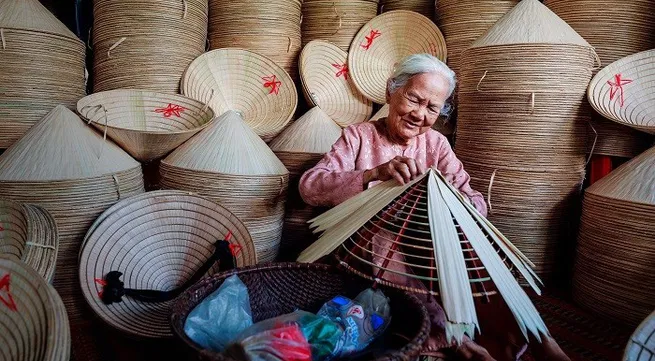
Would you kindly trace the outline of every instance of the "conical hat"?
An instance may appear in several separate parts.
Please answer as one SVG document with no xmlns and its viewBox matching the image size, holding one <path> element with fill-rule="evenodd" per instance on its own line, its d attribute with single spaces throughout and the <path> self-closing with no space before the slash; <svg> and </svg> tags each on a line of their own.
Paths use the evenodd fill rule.
<svg viewBox="0 0 655 361">
<path fill-rule="evenodd" d="M 637 157 L 624 164 L 588 188 L 585 192 L 605 197 L 630 202 L 651 205 L 655 205 L 655 147 L 648 150 Z"/>
<path fill-rule="evenodd" d="M 237 175 L 280 175 L 289 174 L 282 163 L 267 145 L 245 122 L 236 111 L 227 111 L 204 130 L 178 148 L 162 161 L 166 165 L 192 170 Z"/>
<path fill-rule="evenodd" d="M 323 154 L 328 152 L 341 135 L 341 127 L 337 124 L 319 107 L 314 107 L 297 120 L 285 130 L 269 144 L 270 148 L 275 152 L 287 152 L 310 153 Z"/>
<path fill-rule="evenodd" d="M 96 132 L 88 126 L 74 113 L 60 104 L 52 110 L 40 121 L 35 125 L 16 143 L 0 156 L 0 181 L 48 181 L 85 179 L 129 170 L 141 165 L 119 147 Z"/>
<path fill-rule="evenodd" d="M 72 32 L 37 0 L 0 0 L 0 28 L 4 28 L 28 30 L 58 35 L 81 42 L 77 36 Z"/>
<path fill-rule="evenodd" d="M 523 0 L 504 16 L 492 27 L 472 44 L 472 48 L 479 47 L 518 44 L 561 44 L 578 45 L 586 47 L 592 46 L 563 20 L 537 0 Z"/>
</svg>

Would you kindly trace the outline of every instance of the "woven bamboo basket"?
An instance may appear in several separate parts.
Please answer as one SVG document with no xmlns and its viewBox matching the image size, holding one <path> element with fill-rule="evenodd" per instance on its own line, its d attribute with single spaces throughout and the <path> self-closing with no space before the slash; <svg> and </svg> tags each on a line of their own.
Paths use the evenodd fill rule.
<svg viewBox="0 0 655 361">
<path fill-rule="evenodd" d="M 94 87 L 95 92 L 126 88 L 140 89 L 172 94 L 177 94 L 181 77 L 185 69 L 195 58 L 203 53 L 206 47 L 208 12 L 207 0 L 100 0 L 93 3 L 94 22 L 92 31 Z"/>
<path fill-rule="evenodd" d="M 310 42 L 314 40 L 323 40 L 334 44 L 344 51 L 348 51 L 351 43 L 354 37 L 361 27 L 377 15 L 378 5 L 378 0 L 304 0 L 302 7 L 302 42 L 304 47 Z"/>
<path fill-rule="evenodd" d="M 348 54 L 335 45 L 327 42 L 317 40 L 309 43 L 304 47 L 299 60 L 300 75 L 304 95 L 307 103 L 313 106 L 319 106 L 326 114 L 343 127 L 367 120 L 372 111 L 372 103 L 362 95 L 355 87 L 350 77 L 347 62 Z"/>
<path fill-rule="evenodd" d="M 575 205 L 584 179 L 587 125 L 590 119 L 588 106 L 584 100 L 587 85 L 590 80 L 595 57 L 592 49 L 584 39 L 541 3 L 535 0 L 524 0 L 511 10 L 464 52 L 461 61 L 456 151 L 472 178 L 473 187 L 492 196 L 490 219 L 503 233 L 508 235 L 516 246 L 533 260 L 537 274 L 546 281 L 552 280 L 556 268 L 562 268 L 558 256 L 560 249 L 570 244 L 569 220 L 575 217 Z"/>
<path fill-rule="evenodd" d="M 172 95 L 136 90 L 115 90 L 93 94 L 78 101 L 77 110 L 80 115 L 100 131 L 105 133 L 137 160 L 146 162 L 158 159 L 166 155 L 200 131 L 209 124 L 214 117 L 213 111 L 200 102 L 180 95 Z"/>
<path fill-rule="evenodd" d="M 0 255 L 0 281 L 3 285 L 3 301 L 0 305 L 0 333 L 3 337 L 2 349 L 0 356 L 3 360 L 22 360 L 65 361 L 70 359 L 71 336 L 65 307 L 61 299 L 53 287 L 44 280 L 42 276 L 22 261 L 8 258 L 4 255 Z"/>
<path fill-rule="evenodd" d="M 655 282 L 651 276 L 653 265 L 655 261 L 655 246 L 652 241 L 655 237 L 655 181 L 653 177 L 655 170 L 655 147 L 647 151 L 620 167 L 587 189 L 585 194 L 573 283 L 573 295 L 576 302 L 602 316 L 634 327 L 646 317 L 655 307 L 655 300 L 652 296 L 655 292 Z"/>
<path fill-rule="evenodd" d="M 544 3 L 571 26 L 595 48 L 601 62 L 600 66 L 604 67 L 624 57 L 640 52 L 655 48 L 655 14 L 652 1 L 648 0 L 637 0 L 626 2 L 616 2 L 601 0 L 545 0 Z M 620 157 L 632 158 L 646 149 L 649 144 L 644 140 L 642 135 L 628 128 L 601 121 L 593 121 L 596 131 L 593 135 L 596 140 L 595 153 Z"/>
<path fill-rule="evenodd" d="M 5 0 L 0 3 L 0 70 L 0 83 L 6 85 L 0 94 L 0 149 L 8 148 L 56 105 L 61 104 L 73 109 L 77 100 L 85 95 L 85 46 L 69 29 L 36 0 Z"/>
<path fill-rule="evenodd" d="M 266 144 L 253 132 L 236 112 L 228 111 L 213 122 L 204 130 L 192 138 L 161 161 L 160 169 L 161 185 L 163 189 L 173 189 L 194 192 L 212 199 L 232 212 L 246 225 L 254 243 L 259 263 L 273 261 L 278 254 L 284 217 L 284 207 L 289 178 L 288 171 Z"/>
<path fill-rule="evenodd" d="M 57 226 L 51 215 L 42 207 L 26 204 L 21 204 L 6 200 L 0 200 L 0 255 L 22 261 L 31 267 L 47 281 L 52 282 L 55 270 L 59 242 Z"/>
<path fill-rule="evenodd" d="M 223 48 L 243 48 L 261 54 L 269 58 L 284 69 L 295 81 L 298 77 L 297 60 L 302 45 L 301 40 L 301 10 L 302 0 L 276 0 L 272 1 L 254 0 L 239 1 L 223 0 L 209 0 L 210 13 L 208 38 L 211 50 Z"/>
<path fill-rule="evenodd" d="M 57 223 L 59 238 L 59 247 L 57 255 L 57 270 L 53 284 L 65 303 L 71 322 L 83 319 L 85 310 L 79 285 L 75 280 L 78 269 L 78 255 L 83 236 L 96 217 L 120 199 L 144 192 L 144 187 L 140 164 L 121 149 L 88 126 L 71 111 L 62 106 L 57 106 L 22 138 L 0 156 L 0 197 L 23 203 L 39 205 L 48 211 Z"/>
<path fill-rule="evenodd" d="M 186 71 L 182 80 L 181 87 L 183 94 L 209 105 L 218 117 L 230 110 L 238 112 L 252 129 L 267 142 L 280 133 L 291 119 L 296 110 L 298 99 L 296 87 L 288 73 L 269 58 L 247 50 L 237 49 L 221 49 L 208 52 L 194 60 Z"/>
<path fill-rule="evenodd" d="M 638 361 L 644 357 L 650 357 L 655 354 L 655 312 L 653 312 L 644 320 L 630 338 L 623 357 L 623 361 Z"/>
<path fill-rule="evenodd" d="M 417 13 L 403 10 L 396 10 L 379 15 L 362 27 L 353 40 L 348 56 L 348 67 L 356 88 L 367 98 L 378 104 L 384 104 L 388 77 L 392 74 L 395 64 L 406 56 L 417 53 L 429 53 L 444 61 L 446 60 L 446 44 L 441 32 L 430 19 Z"/>
<path fill-rule="evenodd" d="M 431 18 L 435 15 L 435 3 L 439 3 L 439 0 L 435 1 L 431 0 L 380 0 L 380 12 L 382 13 L 395 10 L 403 10 L 412 11 L 420 14 L 426 17 Z"/>
<path fill-rule="evenodd" d="M 126 288 L 169 291 L 179 287 L 195 274 L 214 252 L 216 242 L 225 239 L 238 250 L 233 252 L 236 266 L 241 267 L 256 264 L 256 257 L 253 243 L 244 225 L 228 210 L 214 202 L 199 196 L 177 191 L 154 191 L 123 200 L 103 213 L 87 233 L 80 254 L 79 280 L 86 300 L 96 314 L 112 327 L 136 337 L 163 338 L 172 336 L 168 316 L 173 301 L 145 302 L 125 296 L 120 303 L 105 304 L 99 295 L 103 288 L 98 281 L 104 279 L 106 274 L 112 271 L 121 271 Z M 215 262 L 208 274 L 216 273 L 220 262 Z"/>
<path fill-rule="evenodd" d="M 316 264 L 279 263 L 270 265 L 251 267 L 222 273 L 205 279 L 192 287 L 180 297 L 173 307 L 171 320 L 176 337 L 182 340 L 201 360 L 228 361 L 234 360 L 222 354 L 203 349 L 187 337 L 184 331 L 184 324 L 189 313 L 209 295 L 219 287 L 226 278 L 236 274 L 248 288 L 254 323 L 293 312 L 298 309 L 316 313 L 324 303 L 336 296 L 341 295 L 353 298 L 371 284 L 331 266 Z M 394 317 L 385 333 L 383 342 L 388 351 L 371 359 L 378 361 L 400 361 L 416 359 L 429 335 L 430 323 L 427 311 L 420 300 L 413 295 L 395 289 L 383 288 L 384 295 L 389 297 L 392 313 L 402 309 L 402 317 Z"/>
</svg>

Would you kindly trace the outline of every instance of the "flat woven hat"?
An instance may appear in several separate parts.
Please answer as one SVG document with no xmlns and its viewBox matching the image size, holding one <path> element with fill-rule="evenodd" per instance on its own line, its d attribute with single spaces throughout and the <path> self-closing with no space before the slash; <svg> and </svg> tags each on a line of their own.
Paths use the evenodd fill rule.
<svg viewBox="0 0 655 361">
<path fill-rule="evenodd" d="M 415 12 L 403 10 L 395 10 L 379 15 L 363 26 L 352 42 L 348 56 L 348 65 L 350 73 L 357 89 L 367 98 L 378 104 L 384 104 L 387 81 L 397 63 L 405 57 L 417 53 L 428 53 L 446 62 L 446 44 L 442 33 L 430 19 Z"/>
<path fill-rule="evenodd" d="M 189 66 L 182 79 L 181 88 L 183 94 L 209 105 L 218 117 L 229 110 L 237 111 L 252 129 L 265 140 L 270 140 L 282 131 L 295 112 L 298 100 L 295 84 L 287 72 L 268 58 L 247 50 L 226 48 L 210 51 L 195 59 Z"/>
<path fill-rule="evenodd" d="M 46 282 L 41 275 L 21 261 L 8 258 L 4 255 L 0 255 L 0 333 L 2 340 L 0 351 L 0 360 L 8 360 L 65 361 L 70 359 L 71 338 L 69 324 L 65 309 L 61 299 L 53 287 Z"/>
<path fill-rule="evenodd" d="M 0 254 L 17 260 L 21 260 L 38 272 L 46 281 L 51 282 L 54 274 L 59 243 L 57 226 L 51 215 L 44 208 L 33 205 L 22 204 L 6 200 L 0 200 Z"/>
<path fill-rule="evenodd" d="M 353 83 L 349 73 L 347 61 L 349 55 L 337 46 L 331 43 L 319 40 L 315 40 L 308 43 L 303 49 L 300 55 L 299 64 L 300 75 L 303 87 L 303 91 L 308 104 L 315 106 L 320 106 L 323 111 L 343 127 L 364 121 L 372 114 L 372 103 L 359 92 Z"/>
<path fill-rule="evenodd" d="M 593 108 L 606 118 L 616 122 L 655 135 L 655 93 L 653 89 L 655 82 L 655 49 L 653 49 L 625 57 L 609 65 L 597 73 L 589 85 L 588 92 L 588 98 Z"/>
<path fill-rule="evenodd" d="M 175 191 L 154 191 L 123 200 L 103 213 L 87 233 L 80 255 L 79 279 L 85 299 L 98 316 L 111 326 L 134 336 L 153 338 L 171 337 L 169 311 L 174 298 L 206 274 L 255 264 L 257 260 L 251 238 L 243 223 L 225 208 L 205 198 L 185 192 Z"/>
<path fill-rule="evenodd" d="M 77 102 L 77 111 L 82 117 L 102 132 L 104 132 L 125 150 L 136 159 L 145 162 L 163 157 L 186 141 L 209 124 L 214 117 L 213 111 L 202 103 L 193 99 L 180 95 L 175 95 L 136 90 L 114 90 L 92 94 Z"/>
</svg>

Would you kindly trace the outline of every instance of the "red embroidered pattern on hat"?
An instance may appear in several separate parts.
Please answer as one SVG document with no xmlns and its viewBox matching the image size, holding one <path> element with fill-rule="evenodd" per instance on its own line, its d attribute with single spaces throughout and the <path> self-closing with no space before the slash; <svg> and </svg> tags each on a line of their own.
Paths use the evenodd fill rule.
<svg viewBox="0 0 655 361">
<path fill-rule="evenodd" d="M 368 36 L 365 37 L 366 41 L 365 43 L 361 44 L 361 47 L 367 50 L 370 48 L 373 43 L 374 40 L 381 36 L 381 32 L 377 30 L 371 30 Z"/>
<path fill-rule="evenodd" d="M 263 86 L 266 88 L 270 88 L 269 94 L 273 94 L 278 95 L 279 91 L 279 87 L 281 86 L 282 82 L 277 79 L 276 75 L 269 75 L 271 76 L 262 77 L 262 81 L 263 79 L 265 81 Z"/>
<path fill-rule="evenodd" d="M 343 76 L 346 80 L 348 79 L 349 69 L 347 64 L 340 65 L 338 64 L 332 64 L 332 66 L 339 70 L 335 73 L 335 75 L 337 78 L 341 76 Z"/>
<path fill-rule="evenodd" d="M 17 311 L 17 307 L 10 290 L 10 274 L 5 274 L 0 280 L 0 301 L 12 311 Z"/>
<path fill-rule="evenodd" d="M 618 92 L 619 95 L 619 101 L 620 107 L 624 107 L 624 91 L 623 86 L 629 84 L 633 82 L 633 80 L 627 79 L 622 79 L 622 74 L 614 74 L 614 83 L 611 79 L 606 82 L 610 85 L 610 91 L 609 96 L 612 101 Z"/>
<path fill-rule="evenodd" d="M 174 115 L 180 117 L 182 112 L 187 109 L 179 105 L 174 105 L 170 103 L 169 103 L 167 107 L 163 108 L 159 108 L 154 110 L 156 113 L 163 113 L 164 118 L 168 118 Z"/>
</svg>

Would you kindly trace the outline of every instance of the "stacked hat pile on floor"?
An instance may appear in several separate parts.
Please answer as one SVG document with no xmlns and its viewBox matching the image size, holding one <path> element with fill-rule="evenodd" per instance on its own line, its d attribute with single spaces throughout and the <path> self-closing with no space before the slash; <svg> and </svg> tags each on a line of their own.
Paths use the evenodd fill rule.
<svg viewBox="0 0 655 361">
<path fill-rule="evenodd" d="M 30 360 L 59 361 L 70 360 L 71 339 L 70 329 L 65 309 L 61 299 L 53 287 L 46 282 L 41 276 L 29 266 L 21 261 L 8 258 L 0 254 L 0 280 L 7 286 L 3 288 L 3 297 L 0 303 L 0 335 L 2 335 L 2 347 L 0 351 L 0 360 Z"/>
<path fill-rule="evenodd" d="M 523 252 L 535 263 L 537 273 L 545 279 L 551 278 L 556 268 L 558 247 L 565 242 L 573 242 L 567 232 L 575 216 L 573 212 L 585 174 L 586 129 L 589 111 L 584 105 L 585 91 L 591 77 L 595 58 L 592 47 L 561 19 L 537 0 L 522 0 L 469 48 L 463 54 L 461 66 L 456 151 L 472 178 L 471 186 L 485 192 L 491 208 L 489 219 Z"/>
<path fill-rule="evenodd" d="M 303 46 L 314 40 L 321 40 L 328 41 L 336 45 L 347 52 L 354 37 L 361 27 L 377 15 L 378 5 L 378 0 L 304 0 L 302 7 L 302 40 Z"/>
<path fill-rule="evenodd" d="M 301 39 L 301 0 L 247 0 L 243 1 L 223 0 L 210 0 L 209 37 L 210 49 L 229 48 L 241 48 L 256 52 L 269 58 L 286 70 L 294 80 L 297 79 L 297 58 L 302 46 Z"/>
<path fill-rule="evenodd" d="M 236 111 L 228 111 L 219 117 L 203 131 L 189 140 L 161 161 L 160 170 L 161 184 L 164 189 L 175 189 L 193 192 L 211 198 L 235 214 L 248 228 L 257 252 L 257 259 L 261 262 L 273 261 L 278 256 L 284 217 L 284 208 L 289 177 L 288 171 L 266 144 L 250 128 Z"/>
<path fill-rule="evenodd" d="M 381 12 L 384 12 L 396 10 L 404 10 L 413 11 L 421 14 L 424 16 L 431 18 L 435 15 L 435 3 L 437 3 L 441 0 L 433 1 L 435 0 L 381 0 L 380 4 L 380 8 Z"/>
<path fill-rule="evenodd" d="M 206 47 L 208 9 L 207 0 L 131 0 L 127 1 L 107 0 L 98 0 L 93 2 L 94 23 L 92 31 L 94 59 L 93 72 L 94 92 L 125 88 L 133 88 L 174 94 L 178 92 L 180 79 L 185 69 L 195 58 L 203 53 Z"/>
<path fill-rule="evenodd" d="M 603 67 L 623 57 L 639 52 L 655 48 L 655 16 L 653 0 L 636 0 L 620 2 L 604 0 L 545 0 L 544 3 L 570 25 L 596 49 Z M 594 128 L 598 135 L 594 150 L 594 154 L 631 158 L 637 155 L 648 147 L 652 138 L 636 131 L 607 121 L 601 117 L 595 115 L 594 122 Z M 593 130 L 590 134 L 592 141 L 597 138 Z"/>
<path fill-rule="evenodd" d="M 81 317 L 83 304 L 76 277 L 80 245 L 84 234 L 97 216 L 120 199 L 143 192 L 143 179 L 140 164 L 109 140 L 103 140 L 102 136 L 89 127 L 71 111 L 62 106 L 57 106 L 32 128 L 17 142 L 0 156 L 0 197 L 20 202 L 36 204 L 43 207 L 51 213 L 57 223 L 60 239 L 54 284 L 66 304 L 70 319 Z"/>
<path fill-rule="evenodd" d="M 341 136 L 342 129 L 319 107 L 314 107 L 297 120 L 269 144 L 274 153 L 282 162 L 289 171 L 289 193 L 287 201 L 281 247 L 282 249 L 281 255 L 291 260 L 303 249 L 307 247 L 315 238 L 309 228 L 307 222 L 318 214 L 317 210 L 304 202 L 299 193 L 298 183 L 303 173 L 314 166 Z"/>
<path fill-rule="evenodd" d="M 0 95 L 0 149 L 8 148 L 16 141 L 33 125 L 50 111 L 56 105 L 63 104 L 72 109 L 79 98 L 85 95 L 85 45 L 61 22 L 36 0 L 9 0 L 0 2 L 0 27 L 1 31 L 0 54 L 0 82 L 4 85 Z"/>
<path fill-rule="evenodd" d="M 22 261 L 31 267 L 47 281 L 52 282 L 55 270 L 59 242 L 57 226 L 52 216 L 43 207 L 27 204 L 21 204 L 6 200 L 0 200 L 0 254 L 7 257 Z"/>
<path fill-rule="evenodd" d="M 158 159 L 166 155 L 204 128 L 213 120 L 214 114 L 212 110 L 199 101 L 179 95 L 165 94 L 136 90 L 114 90 L 92 94 L 78 101 L 77 112 L 101 132 L 105 133 L 137 160 L 145 162 Z"/>
</svg>

